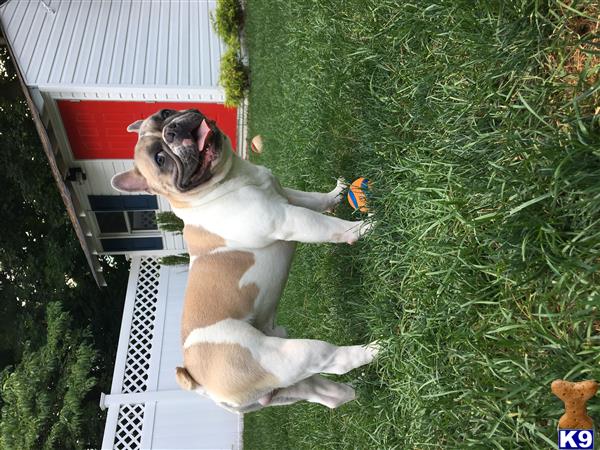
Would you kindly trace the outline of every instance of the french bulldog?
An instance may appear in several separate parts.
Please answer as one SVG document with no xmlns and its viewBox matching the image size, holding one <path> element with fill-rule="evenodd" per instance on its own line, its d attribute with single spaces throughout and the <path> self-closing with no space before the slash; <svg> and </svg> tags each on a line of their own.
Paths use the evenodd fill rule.
<svg viewBox="0 0 600 450">
<path fill-rule="evenodd" d="M 317 340 L 287 338 L 286 330 L 275 323 L 276 309 L 288 276 L 296 242 L 315 243 L 353 243 L 370 229 L 371 223 L 343 220 L 322 213 L 332 210 L 340 200 L 345 185 L 342 181 L 329 193 L 304 192 L 283 187 L 270 170 L 237 157 L 227 136 L 197 109 L 179 111 L 164 109 L 145 119 L 133 123 L 126 129 L 139 134 L 134 155 L 134 169 L 113 176 L 112 187 L 123 192 L 148 192 L 166 196 L 174 213 L 185 223 L 183 234 L 190 257 L 189 275 L 185 295 L 181 329 L 184 366 L 176 368 L 176 377 L 180 387 L 208 396 L 225 408 L 239 412 L 253 411 L 267 406 L 288 404 L 303 400 L 335 408 L 355 398 L 353 387 L 326 379 L 321 373 L 342 374 L 372 361 L 378 352 L 378 344 L 339 346 Z"/>
</svg>

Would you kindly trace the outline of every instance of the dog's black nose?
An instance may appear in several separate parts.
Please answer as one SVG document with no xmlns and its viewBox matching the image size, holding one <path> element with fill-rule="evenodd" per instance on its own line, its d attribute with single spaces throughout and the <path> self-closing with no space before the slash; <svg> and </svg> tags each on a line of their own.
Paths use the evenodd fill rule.
<svg viewBox="0 0 600 450">
<path fill-rule="evenodd" d="M 164 132 L 164 138 L 167 143 L 172 143 L 175 139 L 178 126 L 177 122 L 175 122 L 167 125 Z"/>
<path fill-rule="evenodd" d="M 165 139 L 168 144 L 169 142 L 169 144 L 173 142 L 175 138 L 175 132 L 173 131 L 166 131 L 164 134 Z"/>
</svg>

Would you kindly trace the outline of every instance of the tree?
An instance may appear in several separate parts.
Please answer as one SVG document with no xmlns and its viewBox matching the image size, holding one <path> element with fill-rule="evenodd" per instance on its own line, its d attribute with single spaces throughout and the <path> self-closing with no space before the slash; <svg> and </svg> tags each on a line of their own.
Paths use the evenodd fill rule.
<svg viewBox="0 0 600 450">
<path fill-rule="evenodd" d="M 104 258 L 101 262 L 108 287 L 101 289 L 97 287 L 68 217 L 54 181 L 24 97 L 14 95 L 20 88 L 5 48 L 0 47 L 0 187 L 2 191 L 0 198 L 0 303 L 0 370 L 8 366 L 17 367 L 31 351 L 45 345 L 47 338 L 45 331 L 38 326 L 45 320 L 48 304 L 60 299 L 62 310 L 70 316 L 69 332 L 78 336 L 86 335 L 86 342 L 96 350 L 95 362 L 88 373 L 97 382 L 88 391 L 74 390 L 63 401 L 76 406 L 85 419 L 81 426 L 92 447 L 98 447 L 102 434 L 104 413 L 98 407 L 99 393 L 109 391 L 118 339 L 129 265 L 123 257 Z M 67 448 L 71 443 L 69 426 L 54 427 L 56 448 Z M 22 380 L 20 389 L 26 389 L 26 381 Z M 16 401 L 17 397 L 9 397 L 3 401 Z"/>
<path fill-rule="evenodd" d="M 35 350 L 28 344 L 21 361 L 13 370 L 8 369 L 3 372 L 3 381 L 0 394 L 4 403 L 1 411 L 0 426 L 0 443 L 3 449 L 31 449 L 82 448 L 91 446 L 82 426 L 84 419 L 83 399 L 97 381 L 90 374 L 97 354 L 91 345 L 89 329 L 77 330 L 73 326 L 71 317 L 58 302 L 48 304 L 46 316 L 47 327 L 45 343 Z"/>
<path fill-rule="evenodd" d="M 0 270 L 0 367 L 17 362 L 21 349 L 24 320 L 24 314 L 29 315 L 34 323 L 42 317 L 47 300 L 62 294 L 65 287 L 65 278 L 80 267 L 80 250 L 71 230 L 65 210 L 53 180 L 33 123 L 23 96 L 14 96 L 21 91 L 5 47 L 0 49 L 0 185 L 2 189 L 0 200 Z"/>
</svg>

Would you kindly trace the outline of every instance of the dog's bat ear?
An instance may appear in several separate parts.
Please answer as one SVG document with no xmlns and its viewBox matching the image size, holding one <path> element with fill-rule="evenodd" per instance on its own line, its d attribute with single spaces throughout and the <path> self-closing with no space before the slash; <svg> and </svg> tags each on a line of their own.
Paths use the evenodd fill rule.
<svg viewBox="0 0 600 450">
<path fill-rule="evenodd" d="M 139 192 L 143 191 L 150 192 L 150 189 L 144 176 L 135 168 L 128 171 L 122 172 L 117 174 L 112 177 L 111 182 L 112 187 L 118 191 L 127 193 L 134 192 Z"/>
<path fill-rule="evenodd" d="M 183 367 L 176 367 L 176 378 L 177 382 L 182 389 L 187 390 L 191 390 L 195 389 L 198 385 L 192 378 L 187 370 Z"/>
<path fill-rule="evenodd" d="M 127 127 L 127 131 L 129 132 L 138 133 L 140 129 L 143 122 L 143 120 L 139 120 L 132 123 Z"/>
</svg>

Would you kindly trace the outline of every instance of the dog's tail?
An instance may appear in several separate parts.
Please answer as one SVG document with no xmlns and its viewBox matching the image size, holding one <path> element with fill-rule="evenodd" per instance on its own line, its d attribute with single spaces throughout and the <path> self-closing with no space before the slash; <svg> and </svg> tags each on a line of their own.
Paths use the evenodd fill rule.
<svg viewBox="0 0 600 450">
<path fill-rule="evenodd" d="M 177 382 L 182 389 L 187 390 L 194 390 L 198 385 L 191 376 L 185 367 L 176 367 L 176 378 Z"/>
</svg>

